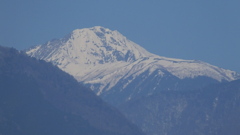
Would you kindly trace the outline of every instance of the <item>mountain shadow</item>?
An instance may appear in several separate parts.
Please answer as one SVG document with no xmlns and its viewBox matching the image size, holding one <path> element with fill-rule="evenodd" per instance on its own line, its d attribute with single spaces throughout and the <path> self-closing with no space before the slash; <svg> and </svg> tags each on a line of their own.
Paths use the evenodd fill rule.
<svg viewBox="0 0 240 135">
<path fill-rule="evenodd" d="M 143 134 L 136 126 L 132 124 L 117 110 L 104 102 L 91 91 L 81 85 L 71 76 L 51 64 L 41 60 L 36 60 L 35 58 L 31 58 L 24 54 L 12 48 L 0 47 L 0 134 L 15 135 L 75 135 L 83 134 L 86 135 L 141 135 Z"/>
</svg>

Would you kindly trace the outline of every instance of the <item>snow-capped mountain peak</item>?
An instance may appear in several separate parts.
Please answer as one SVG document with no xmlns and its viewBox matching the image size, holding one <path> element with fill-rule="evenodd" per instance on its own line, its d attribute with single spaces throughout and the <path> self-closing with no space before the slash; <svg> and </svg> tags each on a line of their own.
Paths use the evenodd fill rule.
<svg viewBox="0 0 240 135">
<path fill-rule="evenodd" d="M 84 53 L 89 56 L 89 55 L 93 56 L 88 59 L 88 62 L 97 62 L 98 64 L 109 63 L 117 61 L 129 61 L 137 59 L 143 57 L 147 57 L 151 55 L 150 53 L 149 53 L 144 49 L 138 45 L 130 41 L 125 37 L 117 31 L 112 31 L 106 28 L 100 27 L 101 26 L 96 26 L 96 27 L 81 29 L 74 30 L 71 34 L 71 36 L 66 44 L 77 45 L 73 47 L 83 53 Z"/>
<path fill-rule="evenodd" d="M 76 78 L 82 78 L 91 69 L 95 67 L 98 67 L 104 64 L 110 63 L 123 62 L 131 62 L 143 57 L 148 57 L 153 55 L 138 45 L 129 40 L 124 36 L 117 31 L 112 31 L 103 27 L 98 26 L 90 28 L 77 29 L 72 32 L 68 35 L 61 39 L 55 40 L 50 41 L 43 45 L 36 46 L 35 48 L 31 48 L 27 53 L 28 55 L 49 61 L 50 61 L 57 65 L 62 69 L 67 72 L 75 76 L 80 76 Z M 84 79 L 79 79 L 77 80 L 81 81 Z"/>
<path fill-rule="evenodd" d="M 170 75 L 180 79 L 189 78 L 204 77 L 211 78 L 218 81 L 229 81 L 237 79 L 240 75 L 233 71 L 222 69 L 204 62 L 197 61 L 168 58 L 155 55 L 147 51 L 142 47 L 131 41 L 117 31 L 110 31 L 112 30 L 99 26 L 90 28 L 76 29 L 64 38 L 50 41 L 45 44 L 36 46 L 27 51 L 28 55 L 51 62 L 63 70 L 74 76 L 78 81 L 87 84 L 91 84 L 92 89 L 96 90 L 99 95 L 117 86 L 122 89 L 126 88 L 142 76 L 142 80 L 149 77 L 158 78 Z M 161 79 L 159 79 L 157 83 L 152 85 L 159 85 Z"/>
</svg>

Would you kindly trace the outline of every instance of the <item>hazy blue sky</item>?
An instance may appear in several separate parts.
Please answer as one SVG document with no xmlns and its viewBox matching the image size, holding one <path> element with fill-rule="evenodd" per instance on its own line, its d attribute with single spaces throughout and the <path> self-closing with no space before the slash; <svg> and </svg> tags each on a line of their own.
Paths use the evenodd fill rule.
<svg viewBox="0 0 240 135">
<path fill-rule="evenodd" d="M 98 26 L 102 26 L 113 30 L 117 30 L 131 40 L 135 42 L 151 52 L 163 56 L 177 58 L 201 60 L 220 67 L 234 70 L 240 72 L 240 0 L 0 0 L 0 45 L 13 47 L 19 49 L 25 49 L 31 46 L 44 43 L 54 38 L 60 38 L 69 33 L 74 29 Z"/>
</svg>

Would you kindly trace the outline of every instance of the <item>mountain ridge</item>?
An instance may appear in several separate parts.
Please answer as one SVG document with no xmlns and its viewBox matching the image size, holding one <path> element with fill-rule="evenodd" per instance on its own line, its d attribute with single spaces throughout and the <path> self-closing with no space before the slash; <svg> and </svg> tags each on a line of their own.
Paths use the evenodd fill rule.
<svg viewBox="0 0 240 135">
<path fill-rule="evenodd" d="M 150 76 L 154 73 L 156 73 L 155 75 L 161 77 L 156 82 L 155 86 L 160 82 L 161 78 L 171 75 L 176 77 L 181 80 L 190 78 L 191 79 L 199 77 L 207 77 L 219 82 L 226 81 L 231 81 L 240 77 L 240 74 L 233 71 L 222 69 L 204 62 L 192 60 L 188 60 L 169 58 L 156 55 L 149 52 L 135 43 L 129 40 L 117 31 L 112 31 L 103 27 L 98 26 L 94 27 L 74 30 L 72 33 L 61 39 L 50 41 L 45 44 L 37 46 L 25 52 L 30 56 L 50 62 L 57 66 L 64 71 L 72 75 L 80 82 L 89 85 L 99 96 L 112 90 L 114 86 L 121 85 L 123 89 L 141 75 Z M 129 80 L 124 82 L 119 80 Z M 131 97 L 126 97 L 126 99 Z"/>
</svg>

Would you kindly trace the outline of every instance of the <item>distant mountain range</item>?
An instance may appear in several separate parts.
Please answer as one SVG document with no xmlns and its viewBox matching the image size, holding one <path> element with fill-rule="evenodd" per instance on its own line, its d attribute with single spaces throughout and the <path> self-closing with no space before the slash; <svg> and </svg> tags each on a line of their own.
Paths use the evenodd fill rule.
<svg viewBox="0 0 240 135">
<path fill-rule="evenodd" d="M 118 108 L 124 115 L 140 128 L 148 135 L 192 135 L 223 135 L 227 134 L 236 135 L 239 133 L 240 119 L 240 83 L 238 79 L 240 79 L 240 74 L 236 72 L 220 68 L 198 60 L 185 60 L 158 56 L 147 51 L 143 48 L 128 39 L 116 31 L 112 31 L 106 28 L 97 26 L 95 27 L 75 30 L 71 33 L 63 38 L 50 41 L 44 44 L 32 47 L 25 52 L 30 56 L 50 62 L 71 75 L 80 83 L 90 88 L 104 100 Z"/>
<path fill-rule="evenodd" d="M 123 116 L 120 112 L 103 101 L 91 91 L 78 83 L 73 77 L 53 65 L 42 60 L 36 60 L 35 58 L 31 58 L 24 53 L 11 48 L 0 47 L 0 134 L 3 135 L 139 135 L 143 135 L 143 133 Z"/>
<path fill-rule="evenodd" d="M 117 31 L 112 31 L 106 28 L 97 26 L 95 27 L 75 30 L 71 33 L 63 38 L 50 41 L 45 44 L 36 46 L 26 51 L 29 56 L 35 57 L 52 63 L 73 76 L 80 82 L 88 86 L 105 100 L 110 103 L 116 106 L 132 99 L 146 95 L 151 95 L 160 91 L 167 90 L 182 90 L 199 88 L 211 83 L 230 81 L 240 78 L 240 74 L 233 71 L 223 69 L 201 61 L 176 59 L 163 57 L 152 54 L 133 42 L 129 40 Z"/>
</svg>

